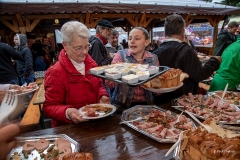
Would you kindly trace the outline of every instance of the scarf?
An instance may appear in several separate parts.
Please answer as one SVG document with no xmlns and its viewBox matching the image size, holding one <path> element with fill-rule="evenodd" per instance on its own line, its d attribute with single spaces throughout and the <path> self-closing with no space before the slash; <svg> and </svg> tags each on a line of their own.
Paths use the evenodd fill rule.
<svg viewBox="0 0 240 160">
<path fill-rule="evenodd" d="M 108 42 L 102 35 L 98 34 L 95 35 L 100 38 L 102 41 L 105 46 Z"/>
</svg>

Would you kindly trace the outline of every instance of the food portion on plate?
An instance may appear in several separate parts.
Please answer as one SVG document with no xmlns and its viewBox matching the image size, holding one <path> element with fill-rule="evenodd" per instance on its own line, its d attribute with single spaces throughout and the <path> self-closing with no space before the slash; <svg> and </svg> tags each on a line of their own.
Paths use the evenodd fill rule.
<svg viewBox="0 0 240 160">
<path fill-rule="evenodd" d="M 84 117 L 82 118 L 89 119 L 96 119 L 105 117 L 115 112 L 116 111 L 116 107 L 112 105 L 108 104 L 89 104 L 91 105 L 87 105 L 79 109 L 80 114 Z"/>
<path fill-rule="evenodd" d="M 134 129 L 150 137 L 159 142 L 173 143 L 177 140 L 181 132 L 192 128 L 194 125 L 192 121 L 184 115 L 173 114 L 170 110 L 166 111 L 161 110 L 156 107 L 135 106 L 135 107 L 125 111 L 124 112 L 122 116 L 122 121 L 125 121 L 134 120 L 130 122 L 125 122 L 123 123 Z M 139 121 L 139 117 L 141 117 L 140 119 Z"/>
<path fill-rule="evenodd" d="M 229 103 L 232 104 L 239 105 L 240 107 L 240 92 L 227 91 L 224 96 L 224 100 Z M 215 98 L 219 98 L 222 97 L 223 91 L 218 91 L 214 92 L 209 92 L 208 94 L 213 97 Z"/>
<path fill-rule="evenodd" d="M 183 83 L 182 83 L 184 79 L 189 77 L 189 75 L 185 73 L 181 72 L 183 71 L 179 69 L 170 68 L 170 69 L 161 75 L 141 85 L 141 87 L 142 87 L 153 92 L 162 93 L 168 92 L 170 91 L 166 89 L 169 88 L 171 92 L 177 89 L 183 85 Z"/>
<path fill-rule="evenodd" d="M 49 136 L 31 137 L 17 137 L 18 142 L 17 147 L 12 150 L 7 158 L 7 160 L 14 159 L 27 159 L 31 160 L 36 159 L 41 159 L 50 160 L 57 159 L 61 160 L 64 156 L 70 154 L 70 153 L 79 151 L 79 144 L 75 141 L 65 135 L 57 135 L 53 136 Z"/>
<path fill-rule="evenodd" d="M 239 159 L 240 155 L 240 134 L 237 134 L 228 130 L 226 130 L 217 125 L 216 124 L 213 119 L 210 119 L 206 121 L 205 120 L 204 124 L 209 126 L 212 128 L 212 132 L 208 133 L 202 126 L 199 127 L 195 130 L 189 130 L 183 133 L 183 139 L 180 146 L 176 148 L 176 157 L 177 157 L 182 160 L 197 160 L 201 159 L 208 160 L 214 160 L 227 159 L 232 160 Z"/>
<path fill-rule="evenodd" d="M 92 153 L 86 153 L 80 152 L 82 153 L 76 152 L 72 153 L 71 153 L 67 155 L 66 155 L 61 159 L 64 160 L 93 160 L 93 158 Z"/>
<path fill-rule="evenodd" d="M 234 115 L 227 115 L 226 112 L 230 112 L 233 113 L 239 111 L 240 111 L 240 109 L 236 106 L 227 102 L 226 102 L 221 106 L 217 105 L 220 100 L 219 98 L 215 98 L 210 96 L 204 96 L 200 94 L 196 95 L 194 95 L 191 93 L 189 93 L 188 96 L 184 95 L 181 97 L 173 100 L 173 102 L 175 106 L 173 106 L 174 108 L 182 111 L 186 110 L 192 113 L 197 117 L 203 119 L 214 118 L 214 119 L 217 123 L 236 124 L 240 123 L 240 116 Z"/>
<path fill-rule="evenodd" d="M 14 93 L 18 94 L 22 94 L 34 91 L 37 89 L 38 89 L 38 84 L 37 86 L 36 82 L 30 82 L 32 83 L 28 83 L 30 84 L 26 86 L 25 85 L 21 86 L 20 90 L 12 89 L 8 91 L 16 92 Z"/>
</svg>

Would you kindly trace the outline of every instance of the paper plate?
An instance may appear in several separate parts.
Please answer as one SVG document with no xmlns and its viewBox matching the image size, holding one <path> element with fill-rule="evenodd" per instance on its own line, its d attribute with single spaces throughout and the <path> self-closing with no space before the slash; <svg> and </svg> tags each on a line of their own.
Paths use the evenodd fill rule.
<svg viewBox="0 0 240 160">
<path fill-rule="evenodd" d="M 111 112 L 107 113 L 95 111 L 95 113 L 99 114 L 98 116 L 94 117 L 92 117 L 86 116 L 86 112 L 85 112 L 82 110 L 86 107 L 85 106 L 79 109 L 79 113 L 84 117 L 81 118 L 88 119 L 97 119 L 109 116 L 110 115 L 116 111 L 116 107 L 114 105 L 108 104 L 92 104 L 87 106 L 93 106 L 100 105 L 106 107 L 112 108 Z"/>
<path fill-rule="evenodd" d="M 152 92 L 157 93 L 165 93 L 174 91 L 182 86 L 183 86 L 183 82 L 181 83 L 179 83 L 181 84 L 175 87 L 167 88 L 161 88 L 157 89 L 153 88 L 143 88 L 145 89 Z"/>
</svg>

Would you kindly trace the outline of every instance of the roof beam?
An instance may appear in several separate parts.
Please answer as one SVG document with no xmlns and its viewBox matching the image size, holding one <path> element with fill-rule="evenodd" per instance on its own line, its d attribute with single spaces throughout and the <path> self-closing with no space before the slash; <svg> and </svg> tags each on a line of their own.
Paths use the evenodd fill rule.
<svg viewBox="0 0 240 160">
<path fill-rule="evenodd" d="M 1 22 L 9 28 L 16 33 L 18 32 L 18 26 L 16 27 L 15 25 L 17 25 L 16 23 L 14 26 L 14 22 L 13 21 L 13 25 L 9 23 L 9 22 L 5 20 L 1 20 Z M 15 22 L 16 22 L 16 21 L 15 20 Z"/>
<path fill-rule="evenodd" d="M 146 12 L 144 12 L 141 16 L 139 24 L 140 26 L 144 26 L 144 25 L 146 22 Z"/>
<path fill-rule="evenodd" d="M 23 22 L 22 16 L 18 13 L 14 15 L 16 16 L 19 26 L 21 27 L 25 27 L 25 26 Z"/>
</svg>

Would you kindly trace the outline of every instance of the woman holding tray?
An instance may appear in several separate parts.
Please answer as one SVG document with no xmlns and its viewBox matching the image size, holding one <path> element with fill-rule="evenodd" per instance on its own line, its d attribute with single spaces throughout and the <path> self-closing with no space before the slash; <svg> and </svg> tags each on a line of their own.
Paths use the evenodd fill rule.
<svg viewBox="0 0 240 160">
<path fill-rule="evenodd" d="M 148 64 L 153 66 L 158 66 L 159 64 L 157 56 L 145 50 L 145 48 L 149 45 L 150 41 L 150 37 L 148 31 L 145 29 L 141 27 L 135 27 L 130 31 L 128 43 L 129 49 L 121 50 L 117 52 L 113 59 L 112 64 L 123 62 L 131 63 L 144 64 Z M 122 111 L 132 106 L 140 104 L 153 104 L 153 97 L 152 92 L 147 91 L 140 87 L 141 86 L 135 87 L 131 87 L 127 85 L 117 84 L 114 82 L 110 81 L 106 81 L 107 86 L 111 89 L 115 88 L 113 93 L 111 97 L 111 101 L 116 107 L 117 105 L 118 110 Z"/>
<path fill-rule="evenodd" d="M 93 76 L 88 73 L 91 68 L 97 67 L 96 62 L 88 55 L 88 51 L 90 46 L 88 40 L 90 36 L 90 32 L 87 27 L 83 24 L 79 22 L 75 21 L 69 21 L 62 26 L 61 31 L 63 40 L 62 44 L 64 48 L 61 51 L 58 58 L 59 61 L 53 66 L 48 69 L 45 75 L 45 97 L 46 99 L 43 106 L 44 112 L 48 117 L 52 119 L 52 127 L 64 124 L 71 123 L 78 123 L 84 121 L 82 117 L 79 113 L 78 109 L 88 104 L 103 103 L 109 103 L 110 99 L 105 89 L 102 84 L 102 80 L 100 78 Z"/>
</svg>

